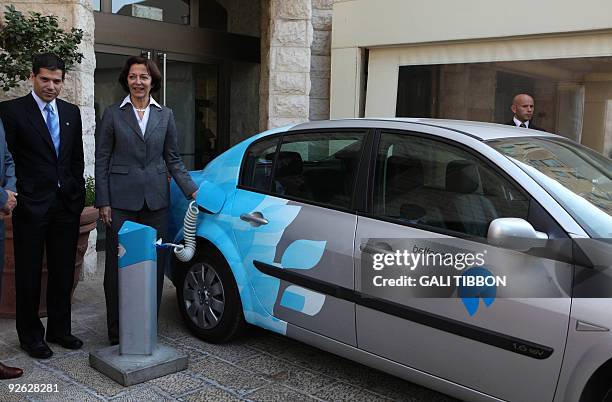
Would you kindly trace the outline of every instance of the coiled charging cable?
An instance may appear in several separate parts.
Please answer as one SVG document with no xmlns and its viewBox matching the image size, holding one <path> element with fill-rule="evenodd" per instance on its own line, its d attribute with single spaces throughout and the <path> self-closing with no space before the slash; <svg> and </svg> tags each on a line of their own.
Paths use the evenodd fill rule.
<svg viewBox="0 0 612 402">
<path fill-rule="evenodd" d="M 165 243 L 161 243 L 161 239 L 156 243 L 156 247 L 161 248 L 167 248 L 172 247 L 176 256 L 180 261 L 185 262 L 190 261 L 194 256 L 196 248 L 196 238 L 195 240 L 197 218 L 199 211 L 196 202 L 192 201 L 189 205 L 184 218 L 184 244 Z"/>
</svg>

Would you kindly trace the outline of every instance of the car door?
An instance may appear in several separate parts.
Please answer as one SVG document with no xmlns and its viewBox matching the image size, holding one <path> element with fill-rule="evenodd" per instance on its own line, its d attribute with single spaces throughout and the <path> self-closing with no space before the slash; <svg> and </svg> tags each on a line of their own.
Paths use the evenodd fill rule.
<svg viewBox="0 0 612 402">
<path fill-rule="evenodd" d="M 363 296 L 356 301 L 356 318 L 359 348 L 492 396 L 508 400 L 535 401 L 552 400 L 562 361 L 569 322 L 570 290 L 573 266 L 562 250 L 565 234 L 538 204 L 492 163 L 460 144 L 421 133 L 382 131 L 377 140 L 374 161 L 371 165 L 371 198 L 366 212 L 358 218 L 355 243 L 356 290 Z M 486 241 L 488 226 L 492 220 L 504 217 L 522 218 L 549 235 L 552 252 L 535 254 L 530 250 L 517 251 L 489 245 Z M 506 279 L 507 283 L 497 282 L 478 287 L 461 282 L 466 275 L 475 278 L 479 276 Z M 427 264 L 428 256 L 450 257 L 450 264 L 438 262 Z M 402 260 L 405 249 L 409 255 L 421 255 L 421 260 Z"/>
<path fill-rule="evenodd" d="M 354 290 L 353 244 L 357 218 L 352 207 L 356 173 L 365 133 L 352 131 L 318 131 L 283 135 L 274 139 L 267 139 L 253 144 L 246 154 L 240 185 L 234 200 L 233 215 L 242 217 L 234 226 L 235 239 L 245 266 L 252 267 L 251 283 L 258 298 L 267 312 L 280 320 L 351 345 L 356 345 L 354 303 L 328 295 L 328 288 Z M 287 326 L 287 335 L 291 335 L 291 326 Z"/>
</svg>

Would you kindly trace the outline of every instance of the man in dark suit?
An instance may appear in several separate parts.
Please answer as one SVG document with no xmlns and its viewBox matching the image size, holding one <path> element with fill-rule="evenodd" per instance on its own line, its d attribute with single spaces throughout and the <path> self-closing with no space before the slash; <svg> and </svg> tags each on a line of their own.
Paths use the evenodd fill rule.
<svg viewBox="0 0 612 402">
<path fill-rule="evenodd" d="M 16 205 L 16 183 L 14 162 L 6 144 L 4 128 L 0 121 L 0 300 L 2 291 L 2 273 L 4 266 L 4 250 L 5 230 L 3 217 L 12 211 Z M 22 369 L 6 366 L 0 362 L 0 379 L 11 379 L 20 377 L 23 373 Z"/>
<path fill-rule="evenodd" d="M 513 99 L 511 109 L 514 115 L 512 120 L 505 124 L 510 125 L 517 127 L 528 128 L 542 131 L 546 131 L 531 123 L 534 111 L 534 98 L 527 94 L 523 93 L 521 94 L 517 94 Z"/>
<path fill-rule="evenodd" d="M 5 127 L 8 146 L 15 161 L 18 195 L 18 204 L 13 213 L 14 246 L 16 279 L 16 325 L 21 347 L 31 356 L 37 358 L 49 358 L 53 353 L 44 340 L 45 330 L 38 316 L 43 255 L 45 251 L 48 271 L 47 298 L 48 318 L 46 340 L 70 349 L 79 349 L 83 344 L 81 340 L 71 334 L 71 292 L 74 281 L 74 272 L 80 215 L 84 206 L 85 190 L 83 174 L 84 164 L 81 117 L 79 107 L 56 98 L 64 85 L 65 63 L 53 53 L 34 55 L 31 78 L 34 90 L 26 96 L 0 104 L 0 111 Z"/>
</svg>

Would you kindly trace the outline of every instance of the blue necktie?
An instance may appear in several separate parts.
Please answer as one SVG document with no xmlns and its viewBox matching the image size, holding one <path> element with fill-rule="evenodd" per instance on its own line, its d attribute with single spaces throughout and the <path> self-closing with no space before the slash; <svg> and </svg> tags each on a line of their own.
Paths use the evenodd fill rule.
<svg viewBox="0 0 612 402">
<path fill-rule="evenodd" d="M 47 117 L 46 124 L 50 134 L 57 155 L 59 155 L 60 139 L 60 132 L 59 121 L 58 117 L 53 108 L 50 104 L 47 104 L 44 109 L 47 113 Z"/>
</svg>

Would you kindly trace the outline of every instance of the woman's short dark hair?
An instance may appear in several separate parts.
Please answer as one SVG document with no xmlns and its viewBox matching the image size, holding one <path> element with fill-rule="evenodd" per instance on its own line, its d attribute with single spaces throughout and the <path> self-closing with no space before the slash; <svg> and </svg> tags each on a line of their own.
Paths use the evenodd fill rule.
<svg viewBox="0 0 612 402">
<path fill-rule="evenodd" d="M 155 92 L 159 90 L 161 86 L 161 74 L 156 64 L 151 60 L 144 57 L 138 56 L 133 56 L 128 58 L 123 67 L 119 75 L 118 80 L 124 90 L 128 93 L 130 92 L 127 80 L 131 66 L 135 64 L 144 64 L 152 80 L 151 92 Z"/>
</svg>

